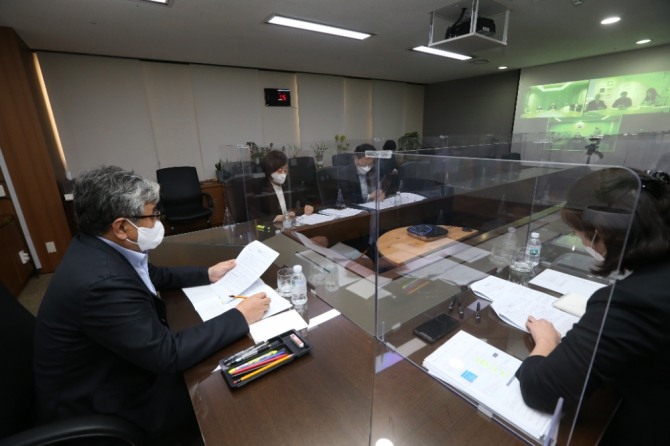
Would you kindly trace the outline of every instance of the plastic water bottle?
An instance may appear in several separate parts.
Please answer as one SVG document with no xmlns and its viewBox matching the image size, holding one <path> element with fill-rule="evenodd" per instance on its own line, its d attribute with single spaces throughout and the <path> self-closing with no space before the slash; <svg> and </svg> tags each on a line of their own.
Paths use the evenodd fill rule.
<svg viewBox="0 0 670 446">
<path fill-rule="evenodd" d="M 302 269 L 302 265 L 295 265 L 293 268 L 293 275 L 291 279 L 291 302 L 294 306 L 300 313 L 299 307 L 304 307 L 307 303 L 307 281 Z"/>
<path fill-rule="evenodd" d="M 531 237 L 528 241 L 526 247 L 526 254 L 528 261 L 533 265 L 531 266 L 536 267 L 540 264 L 541 243 L 538 232 L 531 233 Z"/>
<path fill-rule="evenodd" d="M 518 245 L 518 241 L 516 233 L 516 229 L 513 227 L 508 227 L 508 232 L 504 237 L 502 243 L 502 254 L 505 259 L 510 263 L 517 249 Z"/>
</svg>

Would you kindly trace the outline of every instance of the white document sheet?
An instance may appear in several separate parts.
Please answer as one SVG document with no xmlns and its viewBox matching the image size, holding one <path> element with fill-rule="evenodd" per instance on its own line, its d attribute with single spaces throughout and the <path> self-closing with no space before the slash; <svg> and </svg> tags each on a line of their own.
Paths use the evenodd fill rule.
<svg viewBox="0 0 670 446">
<path fill-rule="evenodd" d="M 225 274 L 220 280 L 211 285 L 215 293 L 222 298 L 228 298 L 229 295 L 240 295 L 250 287 L 268 268 L 277 257 L 279 253 L 260 242 L 256 240 L 245 246 L 236 259 L 236 266 Z"/>
<path fill-rule="evenodd" d="M 459 331 L 423 361 L 423 366 L 427 368 L 430 374 L 438 378 L 474 399 L 477 403 L 536 439 L 540 441 L 549 429 L 552 416 L 532 409 L 525 405 L 521 395 L 518 380 L 512 379 L 521 363 L 521 361 L 475 337 L 463 331 Z"/>
<path fill-rule="evenodd" d="M 219 297 L 213 289 L 213 285 L 206 285 L 197 287 L 186 288 L 182 289 L 189 299 L 203 321 L 209 320 L 237 306 L 243 299 L 224 297 Z M 260 279 L 259 279 L 239 295 L 251 295 L 260 292 L 265 292 L 270 297 L 271 301 L 270 306 L 264 317 L 265 318 L 291 308 L 291 303 L 286 299 L 282 297 L 272 288 L 266 284 Z"/>
<path fill-rule="evenodd" d="M 337 218 L 334 216 L 325 215 L 318 213 L 314 213 L 310 215 L 302 215 L 296 218 L 296 221 L 302 225 L 312 225 L 326 222 L 335 220 Z"/>
<path fill-rule="evenodd" d="M 597 290 L 608 285 L 606 285 L 586 279 L 578 277 L 551 269 L 546 269 L 532 279 L 529 283 L 541 287 L 563 294 L 573 293 L 584 296 L 589 297 Z"/>
<path fill-rule="evenodd" d="M 329 216 L 333 216 L 337 218 L 341 218 L 353 216 L 358 214 L 364 212 L 363 210 L 351 208 L 337 209 L 330 208 L 326 208 L 319 211 L 319 213 L 325 215 Z"/>
<path fill-rule="evenodd" d="M 256 344 L 293 329 L 297 331 L 307 328 L 307 324 L 297 311 L 291 310 L 286 312 L 280 313 L 262 320 L 250 325 L 250 334 Z"/>
<path fill-rule="evenodd" d="M 579 319 L 554 307 L 555 297 L 493 276 L 489 276 L 482 280 L 475 282 L 470 285 L 471 290 L 478 296 L 491 301 L 493 310 L 506 322 L 524 331 L 528 331 L 525 326 L 528 316 L 531 315 L 538 319 L 546 319 L 553 323 L 556 329 L 564 336 Z"/>
<path fill-rule="evenodd" d="M 406 192 L 401 192 L 403 193 L 398 193 L 399 197 L 396 195 L 388 197 L 381 201 L 376 202 L 374 201 L 363 203 L 357 205 L 364 208 L 372 210 L 379 209 L 385 209 L 392 208 L 398 206 L 412 203 L 421 201 L 426 199 L 424 196 L 412 193 Z"/>
</svg>

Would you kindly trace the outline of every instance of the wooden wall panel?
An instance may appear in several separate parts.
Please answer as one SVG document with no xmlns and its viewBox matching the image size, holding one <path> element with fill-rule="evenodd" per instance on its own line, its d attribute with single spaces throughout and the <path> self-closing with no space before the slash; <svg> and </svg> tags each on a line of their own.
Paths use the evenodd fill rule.
<svg viewBox="0 0 670 446">
<path fill-rule="evenodd" d="M 19 203 L 27 224 L 29 235 L 33 242 L 42 267 L 42 272 L 53 272 L 59 263 L 69 243 L 71 236 L 57 183 L 57 178 L 54 167 L 53 142 L 53 135 L 44 121 L 46 113 L 32 60 L 32 53 L 11 28 L 0 27 L 0 145 Z M 54 242 L 57 252 L 47 253 L 46 242 Z"/>
</svg>

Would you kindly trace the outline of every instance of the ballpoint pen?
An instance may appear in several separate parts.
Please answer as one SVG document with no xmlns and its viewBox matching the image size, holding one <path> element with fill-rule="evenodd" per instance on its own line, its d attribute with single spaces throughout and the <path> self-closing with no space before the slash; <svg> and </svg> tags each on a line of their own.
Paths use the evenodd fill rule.
<svg viewBox="0 0 670 446">
<path fill-rule="evenodd" d="M 454 296 L 451 301 L 448 307 L 449 314 L 450 313 L 453 311 L 454 307 L 455 304 L 457 299 L 456 296 Z"/>
<path fill-rule="evenodd" d="M 229 297 L 239 299 L 246 299 L 247 297 L 248 296 L 236 295 L 229 295 Z"/>
<path fill-rule="evenodd" d="M 479 323 L 481 319 L 480 312 L 480 302 L 477 302 L 475 313 L 475 317 L 476 323 Z"/>
<path fill-rule="evenodd" d="M 460 319 L 463 319 L 464 317 L 464 311 L 462 306 L 461 303 L 460 299 L 458 299 L 458 311 Z"/>
</svg>

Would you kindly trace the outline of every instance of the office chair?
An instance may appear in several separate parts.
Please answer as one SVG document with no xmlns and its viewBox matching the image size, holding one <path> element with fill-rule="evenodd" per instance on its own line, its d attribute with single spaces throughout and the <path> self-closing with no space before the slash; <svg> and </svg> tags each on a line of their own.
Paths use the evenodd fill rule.
<svg viewBox="0 0 670 446">
<path fill-rule="evenodd" d="M 211 226 L 210 218 L 212 213 L 213 201 L 210 195 L 201 191 L 199 179 L 195 167 L 189 166 L 164 168 L 156 170 L 157 182 L 161 185 L 159 208 L 170 228 L 174 231 L 174 225 L 190 223 L 198 220 L 205 219 L 208 227 Z M 203 206 L 203 198 L 206 199 L 207 207 Z"/>
<path fill-rule="evenodd" d="M 353 152 L 343 152 L 341 153 L 337 153 L 332 155 L 331 159 L 333 167 L 334 166 L 346 166 L 352 163 Z"/>
<path fill-rule="evenodd" d="M 338 193 L 338 166 L 332 166 L 328 167 L 324 167 L 316 172 L 317 184 L 321 205 L 326 206 L 331 206 L 335 205 Z"/>
<path fill-rule="evenodd" d="M 234 220 L 237 223 L 245 222 L 260 217 L 260 209 L 262 208 L 258 196 L 262 193 L 266 180 L 264 176 L 246 175 L 236 175 L 226 182 L 226 200 Z"/>
<path fill-rule="evenodd" d="M 134 445 L 144 445 L 144 433 L 136 426 L 121 418 L 110 415 L 92 415 L 80 416 L 36 426 L 35 417 L 35 393 L 33 371 L 33 333 L 35 317 L 17 301 L 0 281 L 0 356 L 3 360 L 3 364 L 0 368 L 0 379 L 3 384 L 2 397 L 0 401 L 0 446 L 27 446 L 55 444 L 62 441 L 100 437 L 115 439 L 123 444 Z"/>
<path fill-rule="evenodd" d="M 303 157 L 294 157 L 288 159 L 289 171 L 289 178 L 291 190 L 294 190 L 306 200 L 306 204 L 317 202 L 319 198 L 317 189 L 316 172 L 316 163 L 314 157 L 308 156 Z"/>
</svg>

